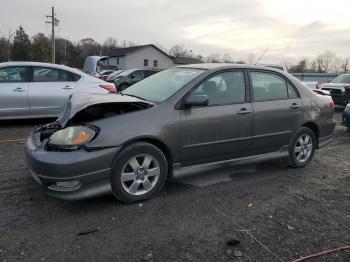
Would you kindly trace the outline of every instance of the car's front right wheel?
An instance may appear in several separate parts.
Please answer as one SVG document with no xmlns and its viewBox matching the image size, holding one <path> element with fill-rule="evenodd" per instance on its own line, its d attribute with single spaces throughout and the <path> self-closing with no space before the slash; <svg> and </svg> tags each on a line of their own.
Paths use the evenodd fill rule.
<svg viewBox="0 0 350 262">
<path fill-rule="evenodd" d="M 125 203 L 130 203 L 145 200 L 150 198 L 157 194 L 161 190 L 165 183 L 168 171 L 168 166 L 166 158 L 161 150 L 154 145 L 144 142 L 138 142 L 128 146 L 122 150 L 115 160 L 113 165 L 111 181 L 112 191 L 116 198 Z"/>
<path fill-rule="evenodd" d="M 306 127 L 301 127 L 295 134 L 291 142 L 289 150 L 289 163 L 291 167 L 298 168 L 304 167 L 309 164 L 312 160 L 316 149 L 316 137 L 313 131 Z"/>
</svg>

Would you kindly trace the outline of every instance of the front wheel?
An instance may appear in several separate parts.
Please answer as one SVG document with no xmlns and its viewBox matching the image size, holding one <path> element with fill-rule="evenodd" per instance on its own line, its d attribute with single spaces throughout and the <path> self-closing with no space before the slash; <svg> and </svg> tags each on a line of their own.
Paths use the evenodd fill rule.
<svg viewBox="0 0 350 262">
<path fill-rule="evenodd" d="M 138 142 L 127 147 L 120 153 L 114 162 L 113 166 L 111 182 L 113 194 L 122 202 L 129 203 L 148 199 L 154 196 L 161 190 L 166 180 L 168 168 L 167 161 L 161 150 L 151 144 L 143 142 Z"/>
<path fill-rule="evenodd" d="M 289 162 L 290 166 L 296 168 L 300 168 L 304 167 L 309 164 L 312 160 L 316 149 L 316 138 L 314 133 L 310 128 L 302 127 L 297 131 L 292 140 L 289 150 Z"/>
</svg>

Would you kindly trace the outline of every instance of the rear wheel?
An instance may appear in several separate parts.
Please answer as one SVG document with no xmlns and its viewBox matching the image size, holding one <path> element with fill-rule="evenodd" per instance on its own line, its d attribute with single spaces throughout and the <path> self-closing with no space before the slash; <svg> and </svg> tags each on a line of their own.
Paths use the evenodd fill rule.
<svg viewBox="0 0 350 262">
<path fill-rule="evenodd" d="M 302 127 L 297 131 L 292 140 L 289 150 L 289 163 L 291 167 L 298 168 L 304 167 L 312 161 L 316 148 L 316 137 L 312 130 L 306 127 Z"/>
<path fill-rule="evenodd" d="M 127 147 L 119 154 L 115 161 L 113 166 L 111 184 L 113 193 L 120 201 L 128 203 L 144 200 L 152 197 L 158 193 L 162 188 L 166 180 L 168 167 L 166 159 L 161 150 L 151 144 L 143 142 L 138 142 Z"/>
</svg>

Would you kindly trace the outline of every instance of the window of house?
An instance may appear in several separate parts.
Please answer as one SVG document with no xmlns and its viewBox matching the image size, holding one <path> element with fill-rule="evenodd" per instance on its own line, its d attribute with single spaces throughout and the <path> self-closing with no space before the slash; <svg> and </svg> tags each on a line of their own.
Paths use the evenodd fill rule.
<svg viewBox="0 0 350 262">
<path fill-rule="evenodd" d="M 159 61 L 155 60 L 153 62 L 153 67 L 156 68 L 158 67 L 158 62 Z"/>
<path fill-rule="evenodd" d="M 144 59 L 144 66 L 147 67 L 148 67 L 148 59 Z"/>
<path fill-rule="evenodd" d="M 255 101 L 264 101 L 279 100 L 288 99 L 287 83 L 285 79 L 275 74 L 264 72 L 251 72 L 251 76 L 253 88 L 254 98 Z"/>
<path fill-rule="evenodd" d="M 206 94 L 209 98 L 209 106 L 222 105 L 244 103 L 245 101 L 245 88 L 244 73 L 241 71 L 235 71 L 233 72 L 228 72 L 220 73 L 210 78 L 193 90 L 192 94 Z"/>
</svg>

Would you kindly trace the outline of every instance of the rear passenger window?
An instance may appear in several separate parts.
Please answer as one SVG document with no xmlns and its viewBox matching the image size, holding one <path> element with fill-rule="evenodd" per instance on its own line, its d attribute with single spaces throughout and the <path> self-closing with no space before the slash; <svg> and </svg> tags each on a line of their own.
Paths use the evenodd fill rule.
<svg viewBox="0 0 350 262">
<path fill-rule="evenodd" d="M 243 72 L 239 71 L 233 72 L 226 72 L 218 74 L 210 78 L 193 90 L 192 94 L 204 94 L 208 95 L 209 99 L 209 106 L 222 105 L 230 104 L 245 103 L 245 85 L 244 76 Z"/>
<path fill-rule="evenodd" d="M 288 95 L 287 86 L 285 79 L 277 75 L 269 73 L 263 72 L 251 72 L 252 83 L 253 87 L 254 99 L 256 101 L 264 101 L 279 100 L 288 99 Z"/>
<path fill-rule="evenodd" d="M 288 83 L 287 85 L 288 87 L 288 94 L 290 99 L 294 99 L 299 97 L 297 92 L 296 90 L 293 86 Z"/>
<path fill-rule="evenodd" d="M 33 67 L 33 82 L 63 82 L 72 81 L 72 77 L 70 73 L 63 70 L 53 68 L 37 67 Z"/>
</svg>

